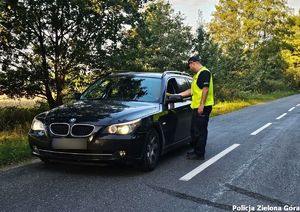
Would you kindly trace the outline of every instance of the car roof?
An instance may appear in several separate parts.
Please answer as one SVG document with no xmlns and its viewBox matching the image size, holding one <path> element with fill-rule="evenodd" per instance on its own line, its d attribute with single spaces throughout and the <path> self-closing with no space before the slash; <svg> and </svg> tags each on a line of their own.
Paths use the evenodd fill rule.
<svg viewBox="0 0 300 212">
<path fill-rule="evenodd" d="M 162 77 L 162 73 L 148 72 L 123 72 L 119 73 L 112 73 L 112 75 L 117 76 L 130 76 L 145 77 L 160 78 Z"/>
<path fill-rule="evenodd" d="M 117 76 L 129 76 L 144 77 L 159 78 L 163 78 L 163 77 L 168 75 L 168 76 L 172 75 L 173 76 L 184 76 L 191 77 L 190 75 L 184 72 L 172 71 L 167 71 L 162 73 L 154 72 L 126 72 L 116 73 L 112 73 L 112 75 Z"/>
</svg>

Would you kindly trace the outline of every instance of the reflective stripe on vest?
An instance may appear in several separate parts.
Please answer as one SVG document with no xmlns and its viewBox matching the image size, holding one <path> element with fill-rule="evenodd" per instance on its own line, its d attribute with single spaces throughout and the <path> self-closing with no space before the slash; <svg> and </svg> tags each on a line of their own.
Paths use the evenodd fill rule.
<svg viewBox="0 0 300 212">
<path fill-rule="evenodd" d="M 197 81 L 199 76 L 201 72 L 205 70 L 210 72 L 211 73 L 206 67 L 203 67 L 194 75 L 191 88 L 192 100 L 191 104 L 191 108 L 194 109 L 198 108 L 200 105 L 202 94 L 202 89 L 199 88 L 197 84 Z M 211 106 L 214 104 L 213 85 L 212 74 L 210 74 L 210 79 L 209 90 L 207 98 L 205 102 L 204 106 Z"/>
</svg>

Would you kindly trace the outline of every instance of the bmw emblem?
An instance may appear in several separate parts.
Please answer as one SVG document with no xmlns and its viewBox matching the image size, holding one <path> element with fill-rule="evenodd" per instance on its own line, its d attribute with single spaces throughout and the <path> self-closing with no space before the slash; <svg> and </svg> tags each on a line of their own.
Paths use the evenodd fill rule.
<svg viewBox="0 0 300 212">
<path fill-rule="evenodd" d="M 76 122 L 76 118 L 72 118 L 68 121 L 71 123 L 72 123 Z"/>
</svg>

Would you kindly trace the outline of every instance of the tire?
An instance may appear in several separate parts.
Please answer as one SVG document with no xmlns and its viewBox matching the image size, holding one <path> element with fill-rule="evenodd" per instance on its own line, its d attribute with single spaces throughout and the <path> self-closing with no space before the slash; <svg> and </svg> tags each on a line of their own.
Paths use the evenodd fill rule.
<svg viewBox="0 0 300 212">
<path fill-rule="evenodd" d="M 158 162 L 160 156 L 161 148 L 159 135 L 155 129 L 151 129 L 147 135 L 146 138 L 146 143 L 145 148 L 141 162 L 140 167 L 141 170 L 146 172 L 154 170 Z"/>
</svg>

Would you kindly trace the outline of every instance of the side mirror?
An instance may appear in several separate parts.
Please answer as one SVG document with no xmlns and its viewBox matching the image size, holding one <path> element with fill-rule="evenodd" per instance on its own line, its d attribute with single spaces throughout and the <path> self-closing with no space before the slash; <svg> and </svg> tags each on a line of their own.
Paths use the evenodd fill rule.
<svg viewBox="0 0 300 212">
<path fill-rule="evenodd" d="M 79 100 L 81 96 L 81 93 L 77 92 L 73 94 L 74 98 L 77 100 Z"/>
<path fill-rule="evenodd" d="M 173 94 L 166 97 L 166 102 L 169 103 L 183 102 L 183 97 L 181 95 L 175 94 Z"/>
</svg>

